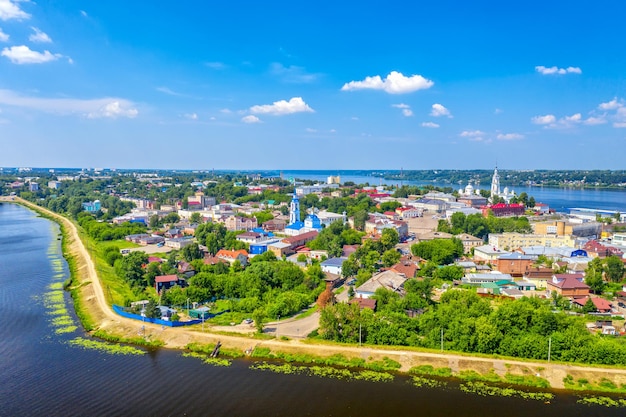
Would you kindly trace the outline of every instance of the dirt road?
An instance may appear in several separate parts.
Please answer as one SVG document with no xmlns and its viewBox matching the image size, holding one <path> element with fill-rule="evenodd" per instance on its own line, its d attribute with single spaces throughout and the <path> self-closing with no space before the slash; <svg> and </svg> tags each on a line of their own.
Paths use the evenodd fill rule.
<svg viewBox="0 0 626 417">
<path fill-rule="evenodd" d="M 436 367 L 450 367 L 454 373 L 463 370 L 474 370 L 483 374 L 493 371 L 503 376 L 507 373 L 518 375 L 537 375 L 548 380 L 553 388 L 564 388 L 563 378 L 570 374 L 575 380 L 585 378 L 592 382 L 606 378 L 619 386 L 626 383 L 626 369 L 616 369 L 576 366 L 544 362 L 520 361 L 487 357 L 481 357 L 367 346 L 361 347 L 332 344 L 315 344 L 315 342 L 297 339 L 285 340 L 261 340 L 244 337 L 204 332 L 199 325 L 189 328 L 166 328 L 146 323 L 144 338 L 162 340 L 167 348 L 181 349 L 191 342 L 210 344 L 220 341 L 226 348 L 246 350 L 260 345 L 276 351 L 295 354 L 304 353 L 319 356 L 330 356 L 334 354 L 341 354 L 347 357 L 358 357 L 368 360 L 380 360 L 387 357 L 401 363 L 401 371 L 408 371 L 411 367 L 427 364 Z M 136 337 L 143 323 L 117 316 L 107 303 L 91 257 L 80 239 L 76 226 L 69 219 L 16 197 L 17 202 L 56 219 L 66 229 L 69 254 L 76 259 L 78 274 L 77 279 L 82 286 L 80 296 L 97 327 L 109 333 L 125 337 Z M 303 329 L 295 321 L 291 323 L 286 322 L 279 323 L 279 336 L 296 330 L 296 335 Z M 11 201 L 9 196 L 0 200 Z M 318 320 L 311 315 L 311 321 Z"/>
</svg>

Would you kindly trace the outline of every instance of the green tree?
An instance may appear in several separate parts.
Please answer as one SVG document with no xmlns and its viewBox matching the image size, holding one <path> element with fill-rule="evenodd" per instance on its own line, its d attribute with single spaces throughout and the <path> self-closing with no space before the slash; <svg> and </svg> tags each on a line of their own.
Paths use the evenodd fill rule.
<svg viewBox="0 0 626 417">
<path fill-rule="evenodd" d="M 380 243 L 382 246 L 382 250 L 385 251 L 391 249 L 399 243 L 399 236 L 397 230 L 393 228 L 385 228 L 381 234 Z"/>
<path fill-rule="evenodd" d="M 190 222 L 193 223 L 198 224 L 202 222 L 202 218 L 200 214 L 201 213 L 195 212 L 191 214 L 190 218 Z"/>
<path fill-rule="evenodd" d="M 586 313 L 594 312 L 596 311 L 596 307 L 591 298 L 588 298 L 585 304 L 582 308 L 583 313 L 588 314 Z"/>
<path fill-rule="evenodd" d="M 623 279 L 625 271 L 625 266 L 621 259 L 617 256 L 613 255 L 606 258 L 604 262 L 605 266 L 606 274 L 607 279 L 611 282 L 621 282 Z"/>
<path fill-rule="evenodd" d="M 156 214 L 152 216 L 151 216 L 149 220 L 149 227 L 152 229 L 156 229 L 160 227 L 161 227 L 162 224 L 160 219 L 158 215 Z"/>
<path fill-rule="evenodd" d="M 192 243 L 182 248 L 181 253 L 184 259 L 188 262 L 190 262 L 196 259 L 202 259 L 203 255 L 197 243 Z"/>
<path fill-rule="evenodd" d="M 390 267 L 394 265 L 400 261 L 401 255 L 397 250 L 393 249 L 388 249 L 390 250 L 385 251 L 382 256 L 382 260 L 383 266 L 388 267 Z"/>
<path fill-rule="evenodd" d="M 368 214 L 367 210 L 359 210 L 354 213 L 354 228 L 359 231 L 363 231 L 365 228 L 365 222 L 366 222 L 368 218 Z"/>
<path fill-rule="evenodd" d="M 597 294 L 601 294 L 604 289 L 606 284 L 603 279 L 603 275 L 604 267 L 601 258 L 595 258 L 589 263 L 585 273 L 585 282 L 590 288 L 593 292 Z"/>
</svg>

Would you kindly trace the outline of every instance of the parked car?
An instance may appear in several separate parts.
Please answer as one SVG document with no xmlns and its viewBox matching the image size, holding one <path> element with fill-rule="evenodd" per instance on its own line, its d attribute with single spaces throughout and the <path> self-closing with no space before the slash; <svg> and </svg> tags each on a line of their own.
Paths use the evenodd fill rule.
<svg viewBox="0 0 626 417">
<path fill-rule="evenodd" d="M 351 286 L 352 286 L 356 283 L 356 279 L 354 278 L 351 279 L 346 282 L 346 285 Z"/>
</svg>

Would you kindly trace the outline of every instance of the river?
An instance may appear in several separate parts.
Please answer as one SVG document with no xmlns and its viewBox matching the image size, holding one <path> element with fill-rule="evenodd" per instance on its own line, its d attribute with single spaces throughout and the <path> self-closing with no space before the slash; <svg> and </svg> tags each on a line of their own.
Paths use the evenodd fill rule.
<svg viewBox="0 0 626 417">
<path fill-rule="evenodd" d="M 551 403 L 512 398 L 486 397 L 464 393 L 458 389 L 458 383 L 451 380 L 445 388 L 417 388 L 408 383 L 408 377 L 398 375 L 393 382 L 344 381 L 299 375 L 283 375 L 250 369 L 251 360 L 235 360 L 230 367 L 216 367 L 204 364 L 196 358 L 183 357 L 181 352 L 162 349 L 139 355 L 124 356 L 90 350 L 69 343 L 77 338 L 87 338 L 80 326 L 66 333 L 59 333 L 47 296 L 68 277 L 68 267 L 62 257 L 58 226 L 20 206 L 6 203 L 0 206 L 0 416 L 304 416 L 485 416 L 530 416 L 545 415 L 574 416 L 623 416 L 624 410 L 576 404 L 577 396 L 558 392 Z M 71 298 L 61 294 L 71 311 Z M 78 325 L 76 317 L 70 313 L 70 324 Z"/>
<path fill-rule="evenodd" d="M 545 203 L 558 212 L 568 213 L 570 208 L 586 208 L 618 211 L 622 213 L 626 212 L 626 191 L 622 190 L 584 188 L 569 188 L 535 187 L 524 186 L 522 187 L 512 187 L 518 195 L 523 192 L 534 197 L 537 202 Z M 363 184 L 368 183 L 373 186 L 382 185 L 399 185 L 399 180 L 387 180 L 380 177 L 365 175 L 361 172 L 357 174 L 350 171 L 282 171 L 283 178 L 292 178 L 316 181 L 324 183 L 329 175 L 340 175 L 342 183 L 350 181 L 356 184 Z M 431 185 L 439 187 L 451 187 L 454 189 L 463 188 L 468 184 L 450 184 L 434 182 L 403 181 L 404 185 Z M 491 184 L 480 184 L 481 189 L 489 189 Z M 501 185 L 502 190 L 508 185 L 503 181 Z"/>
</svg>

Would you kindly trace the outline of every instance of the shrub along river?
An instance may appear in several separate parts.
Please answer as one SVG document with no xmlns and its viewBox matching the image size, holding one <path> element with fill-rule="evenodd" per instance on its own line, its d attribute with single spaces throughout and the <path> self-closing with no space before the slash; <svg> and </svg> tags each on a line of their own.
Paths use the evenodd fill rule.
<svg viewBox="0 0 626 417">
<path fill-rule="evenodd" d="M 167 350 L 146 351 L 134 348 L 125 349 L 91 338 L 84 333 L 72 310 L 71 300 L 61 287 L 68 274 L 67 264 L 62 256 L 59 230 L 57 225 L 18 205 L 0 203 L 0 416 L 44 415 L 49 416 L 118 416 L 122 415 L 187 416 L 402 416 L 529 416 L 546 415 L 579 416 L 623 416 L 626 409 L 578 403 L 581 395 L 557 392 L 549 402 L 514 397 L 486 396 L 465 392 L 462 387 L 468 384 L 443 379 L 433 388 L 422 382 L 417 387 L 409 376 L 397 375 L 389 382 L 370 382 L 366 380 L 345 380 L 315 376 L 308 373 L 282 374 L 271 372 L 249 359 L 233 360 L 229 367 L 209 365 L 197 358 L 183 356 L 183 352 Z"/>
</svg>

